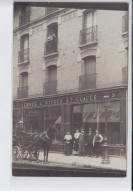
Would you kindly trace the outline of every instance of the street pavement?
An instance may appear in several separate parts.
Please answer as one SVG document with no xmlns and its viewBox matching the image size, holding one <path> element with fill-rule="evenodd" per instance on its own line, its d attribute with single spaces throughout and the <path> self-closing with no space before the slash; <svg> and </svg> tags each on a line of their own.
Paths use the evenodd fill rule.
<svg viewBox="0 0 133 194">
<path fill-rule="evenodd" d="M 85 167 L 100 168 L 98 167 L 103 168 L 117 170 L 122 170 L 126 171 L 126 158 L 124 157 L 110 157 L 110 164 L 102 164 L 102 157 L 97 158 L 93 158 L 86 156 L 77 156 L 73 155 L 67 156 L 63 154 L 59 153 L 49 153 L 48 157 L 48 161 L 51 163 L 61 165 L 67 166 L 68 165 L 74 167 L 78 167 L 83 166 Z M 43 152 L 40 152 L 39 155 L 39 160 L 42 161 L 44 156 L 43 157 Z"/>
<path fill-rule="evenodd" d="M 96 169 L 104 169 L 115 170 L 126 171 L 126 158 L 124 157 L 109 157 L 110 161 L 110 163 L 108 164 L 102 164 L 102 157 L 97 158 L 95 157 L 92 158 L 87 156 L 77 156 L 73 155 L 67 156 L 61 153 L 52 153 L 50 152 L 48 156 L 48 162 L 46 165 L 43 161 L 44 155 L 42 151 L 40 151 L 38 161 L 34 161 L 24 160 L 13 161 L 13 164 L 16 165 L 22 165 L 20 164 L 27 165 L 33 165 L 37 167 L 41 166 L 48 167 L 59 167 L 68 168 L 89 169 L 91 168 Z"/>
</svg>

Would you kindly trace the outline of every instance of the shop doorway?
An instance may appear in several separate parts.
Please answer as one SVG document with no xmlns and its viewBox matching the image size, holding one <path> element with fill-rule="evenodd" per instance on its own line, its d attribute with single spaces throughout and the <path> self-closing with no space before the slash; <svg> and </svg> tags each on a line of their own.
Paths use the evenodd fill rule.
<svg viewBox="0 0 133 194">
<path fill-rule="evenodd" d="M 83 120 L 83 116 L 82 113 L 73 113 L 73 129 L 75 134 L 77 128 L 78 129 L 80 130 L 82 127 Z"/>
</svg>

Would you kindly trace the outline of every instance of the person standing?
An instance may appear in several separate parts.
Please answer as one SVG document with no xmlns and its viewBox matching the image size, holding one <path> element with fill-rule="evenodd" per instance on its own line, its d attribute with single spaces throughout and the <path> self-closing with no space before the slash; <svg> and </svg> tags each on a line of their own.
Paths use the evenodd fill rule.
<svg viewBox="0 0 133 194">
<path fill-rule="evenodd" d="M 75 152 L 75 155 L 78 155 L 79 142 L 79 138 L 80 134 L 79 130 L 77 129 L 75 134 L 74 135 L 74 141 L 73 148 Z"/>
<path fill-rule="evenodd" d="M 72 153 L 72 137 L 70 133 L 71 132 L 67 132 L 67 133 L 64 138 L 65 142 L 65 149 L 64 152 L 65 150 L 65 155 L 71 155 Z"/>
<path fill-rule="evenodd" d="M 89 131 L 87 135 L 86 136 L 86 145 L 89 157 L 93 157 L 93 140 L 94 136 L 92 132 L 92 128 L 89 128 Z"/>
<path fill-rule="evenodd" d="M 101 144 L 103 140 L 103 136 L 99 133 L 99 130 L 96 130 L 95 133 L 93 140 L 93 144 L 95 151 L 96 157 L 99 157 L 100 154 Z"/>
<path fill-rule="evenodd" d="M 85 152 L 85 133 L 84 129 L 81 129 L 81 133 L 79 137 L 79 147 L 78 151 L 80 156 L 84 156 Z"/>
<path fill-rule="evenodd" d="M 21 145 L 24 145 L 25 143 L 25 133 L 24 126 L 22 125 L 24 125 L 23 121 L 19 121 L 17 125 L 16 131 L 16 135 L 19 141 L 20 146 Z"/>
</svg>

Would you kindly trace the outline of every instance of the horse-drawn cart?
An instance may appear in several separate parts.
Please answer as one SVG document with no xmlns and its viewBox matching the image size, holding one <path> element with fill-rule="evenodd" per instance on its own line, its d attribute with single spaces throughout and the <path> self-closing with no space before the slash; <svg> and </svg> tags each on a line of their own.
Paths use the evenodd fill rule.
<svg viewBox="0 0 133 194">
<path fill-rule="evenodd" d="M 27 159 L 31 161 L 31 160 L 33 161 L 34 160 L 38 160 L 39 155 L 39 151 L 35 148 L 37 147 L 34 147 L 34 141 L 36 140 L 32 141 L 28 141 L 28 143 L 26 144 L 20 144 L 20 140 L 17 136 L 13 136 L 13 145 L 12 154 L 12 158 L 14 161 L 19 160 L 25 160 Z"/>
<path fill-rule="evenodd" d="M 13 136 L 13 143 L 12 156 L 13 160 L 21 160 L 28 159 L 29 161 L 38 160 L 39 154 L 39 150 L 43 150 L 44 154 L 44 162 L 48 163 L 48 155 L 50 147 L 52 143 L 54 137 L 53 137 L 56 130 L 55 125 L 53 125 L 49 127 L 44 131 L 39 133 L 30 133 L 25 131 L 21 131 L 20 136 Z M 28 137 L 29 135 L 29 139 Z"/>
</svg>

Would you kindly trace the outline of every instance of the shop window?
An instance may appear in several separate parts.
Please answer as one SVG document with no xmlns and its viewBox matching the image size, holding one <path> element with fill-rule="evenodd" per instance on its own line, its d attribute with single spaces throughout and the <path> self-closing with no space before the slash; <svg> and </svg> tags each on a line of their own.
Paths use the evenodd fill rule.
<svg viewBox="0 0 133 194">
<path fill-rule="evenodd" d="M 84 75 L 80 76 L 79 79 L 79 85 L 80 89 L 92 89 L 96 88 L 96 57 L 94 56 L 90 56 L 92 57 L 89 57 L 85 59 L 84 60 Z"/>
<path fill-rule="evenodd" d="M 83 15 L 83 28 L 80 32 L 80 44 L 84 44 L 88 42 L 92 42 L 97 40 L 97 33 L 96 18 L 96 11 L 91 11 L 87 12 L 85 11 Z"/>
<path fill-rule="evenodd" d="M 45 43 L 44 55 L 47 55 L 57 53 L 57 48 L 58 40 L 57 42 L 58 38 L 58 28 L 57 23 L 53 23 L 48 26 L 47 27 L 47 35 L 46 39 L 47 39 Z"/>
<path fill-rule="evenodd" d="M 22 36 L 20 42 L 20 50 L 18 56 L 18 61 L 19 63 L 28 62 L 29 60 L 29 34 L 25 34 L 27 35 Z"/>
<path fill-rule="evenodd" d="M 105 110 L 104 103 L 98 103 L 100 104 L 96 107 L 95 108 L 94 104 L 87 104 L 83 105 L 82 109 L 83 111 L 83 126 L 86 132 L 88 132 L 89 127 L 91 127 L 93 131 L 94 134 L 95 132 L 95 130 L 98 129 L 104 138 L 105 136 Z M 120 102 L 116 101 L 117 102 L 110 102 L 110 106 L 107 113 L 107 128 L 108 144 L 113 144 L 111 145 L 119 144 L 120 142 Z"/>
</svg>

